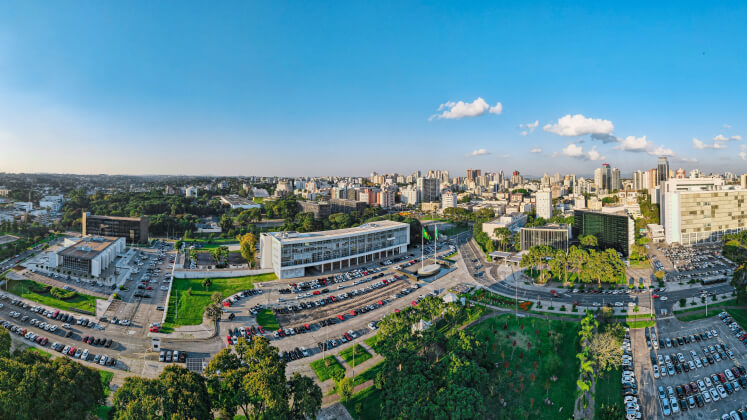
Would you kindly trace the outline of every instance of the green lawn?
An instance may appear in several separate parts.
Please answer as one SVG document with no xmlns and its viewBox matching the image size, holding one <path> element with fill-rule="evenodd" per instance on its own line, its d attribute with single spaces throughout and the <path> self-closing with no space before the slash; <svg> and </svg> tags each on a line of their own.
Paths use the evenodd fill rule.
<svg viewBox="0 0 747 420">
<path fill-rule="evenodd" d="M 30 347 L 26 350 L 38 353 L 48 359 L 52 357 L 52 353 L 51 355 L 50 353 L 35 347 Z"/>
<path fill-rule="evenodd" d="M 353 384 L 354 387 L 364 383 L 369 380 L 375 380 L 377 373 L 381 371 L 384 366 L 384 361 L 378 363 L 372 367 L 361 373 L 356 375 Z M 337 390 L 335 385 L 328 394 L 336 394 Z"/>
<path fill-rule="evenodd" d="M 599 413 L 603 402 L 606 406 L 615 405 L 619 405 L 623 413 L 624 412 L 623 401 L 621 396 L 622 386 L 620 379 L 622 374 L 620 366 L 603 374 L 597 379 L 596 384 L 594 398 L 595 408 L 595 412 Z"/>
<path fill-rule="evenodd" d="M 334 371 L 340 370 L 344 372 L 345 370 L 343 366 L 336 360 L 334 356 L 329 356 L 324 359 L 317 360 L 311 363 L 310 365 L 321 382 L 331 378 Z M 331 360 L 332 362 L 329 368 L 325 366 L 324 360 Z"/>
<path fill-rule="evenodd" d="M 192 239 L 184 240 L 185 248 L 189 248 L 192 244 L 198 244 L 203 245 L 196 249 L 200 250 L 208 250 L 220 247 L 221 246 L 227 246 L 229 245 L 238 244 L 238 241 L 234 238 L 217 238 L 213 239 Z"/>
<path fill-rule="evenodd" d="M 7 291 L 13 294 L 36 302 L 45 305 L 57 308 L 66 311 L 75 308 L 90 312 L 95 314 L 96 310 L 96 297 L 78 293 L 72 298 L 67 300 L 61 300 L 50 295 L 49 292 L 39 293 L 31 291 L 30 288 L 35 284 L 44 286 L 30 280 L 14 280 L 6 279 L 7 283 Z"/>
<path fill-rule="evenodd" d="M 626 325 L 631 329 L 643 328 L 647 327 L 651 327 L 656 325 L 656 321 L 654 320 L 641 320 L 637 321 L 626 321 Z"/>
<path fill-rule="evenodd" d="M 105 398 L 109 396 L 110 392 L 109 385 L 113 377 L 113 373 L 108 371 L 101 370 L 97 370 L 100 376 Z M 108 419 L 112 407 L 104 404 L 97 407 L 96 410 L 96 417 L 104 419 Z"/>
<path fill-rule="evenodd" d="M 265 309 L 260 310 L 256 318 L 258 324 L 266 329 L 271 331 L 280 329 L 280 327 L 274 314 L 272 310 L 267 308 L 263 308 Z"/>
<path fill-rule="evenodd" d="M 376 347 L 379 340 L 379 335 L 377 334 L 373 336 L 364 340 L 365 343 L 375 351 L 376 351 Z"/>
<path fill-rule="evenodd" d="M 747 308 L 743 308 L 741 309 L 728 309 L 727 311 L 732 318 L 743 328 L 747 328 Z"/>
<path fill-rule="evenodd" d="M 565 418 L 572 412 L 576 393 L 578 372 L 578 360 L 575 356 L 579 349 L 578 323 L 534 318 L 521 318 L 517 321 L 512 315 L 502 315 L 490 318 L 468 328 L 485 347 L 481 352 L 485 352 L 488 361 L 499 366 L 494 379 L 495 393 L 508 401 L 508 407 L 503 407 L 499 402 L 499 398 L 490 398 L 485 401 L 488 414 L 492 413 L 494 418 L 514 418 L 518 409 L 528 417 L 538 419 Z M 542 402 L 547 398 L 554 404 L 550 406 Z M 551 382 L 550 377 L 557 377 L 557 381 Z"/>
<path fill-rule="evenodd" d="M 376 389 L 374 386 L 372 386 L 354 395 L 347 401 L 343 403 L 350 414 L 353 418 L 363 420 L 378 420 L 380 417 L 381 395 L 381 391 Z"/>
<path fill-rule="evenodd" d="M 253 289 L 253 283 L 274 280 L 278 277 L 273 273 L 268 273 L 252 276 L 247 276 L 231 278 L 211 278 L 212 283 L 207 291 L 202 285 L 203 279 L 174 279 L 165 324 L 161 332 L 169 332 L 174 326 L 191 325 L 198 325 L 202 323 L 204 309 L 210 304 L 212 294 L 219 291 L 226 297 L 243 290 Z M 187 292 L 191 288 L 191 294 Z"/>
<path fill-rule="evenodd" d="M 347 348 L 339 353 L 339 354 L 349 365 L 353 366 L 357 366 L 374 357 L 364 349 L 360 344 L 356 344 L 355 346 Z"/>
</svg>

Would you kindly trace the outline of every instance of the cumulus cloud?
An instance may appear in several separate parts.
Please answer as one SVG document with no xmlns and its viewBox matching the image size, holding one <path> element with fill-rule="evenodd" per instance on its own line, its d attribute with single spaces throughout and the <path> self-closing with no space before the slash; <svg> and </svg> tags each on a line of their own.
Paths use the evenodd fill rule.
<svg viewBox="0 0 747 420">
<path fill-rule="evenodd" d="M 658 146 L 658 147 L 648 152 L 650 155 L 657 156 L 673 156 L 674 154 L 673 150 L 670 148 L 666 148 L 662 146 Z"/>
<path fill-rule="evenodd" d="M 491 107 L 483 98 L 479 97 L 472 102 L 456 101 L 458 102 L 451 101 L 441 104 L 438 109 L 436 114 L 432 115 L 429 119 L 430 122 L 434 119 L 459 119 L 467 117 L 475 117 L 483 115 L 487 112 L 491 114 L 502 114 L 502 105 L 499 101 L 496 105 Z"/>
<path fill-rule="evenodd" d="M 741 150 L 739 154 L 738 154 L 742 160 L 747 160 L 747 145 L 741 145 Z"/>
<path fill-rule="evenodd" d="M 542 149 L 538 147 L 536 147 L 532 149 L 531 148 L 530 153 L 541 153 L 542 151 Z"/>
<path fill-rule="evenodd" d="M 719 134 L 713 138 L 714 143 L 715 142 L 720 142 L 737 141 L 742 140 L 742 137 L 738 135 L 730 136 L 732 137 L 727 137 L 722 134 Z"/>
<path fill-rule="evenodd" d="M 600 134 L 594 133 L 596 134 L 590 134 L 592 139 L 601 141 L 606 144 L 607 143 L 612 143 L 620 141 L 621 140 L 617 137 L 611 134 Z"/>
<path fill-rule="evenodd" d="M 728 147 L 721 142 L 715 140 L 713 144 L 707 144 L 703 142 L 696 138 L 693 138 L 692 142 L 695 149 L 703 150 L 704 149 L 724 149 Z"/>
<path fill-rule="evenodd" d="M 569 115 L 559 118 L 555 124 L 548 124 L 543 127 L 544 130 L 561 136 L 577 136 L 589 134 L 596 135 L 610 135 L 614 129 L 613 123 L 608 120 L 588 118 L 581 114 Z"/>
<path fill-rule="evenodd" d="M 678 160 L 685 163 L 697 163 L 698 161 L 696 158 L 682 157 L 678 159 Z"/>
<path fill-rule="evenodd" d="M 521 133 L 521 135 L 525 136 L 531 133 L 537 128 L 539 124 L 539 120 L 535 120 L 535 122 L 526 124 L 520 124 L 520 128 L 524 129 Z"/>
<path fill-rule="evenodd" d="M 633 136 L 629 136 L 624 139 L 621 139 L 619 144 L 612 149 L 618 150 L 634 152 L 645 152 L 650 150 L 654 145 L 646 139 L 646 136 L 638 137 Z"/>
<path fill-rule="evenodd" d="M 597 160 L 602 160 L 607 157 L 603 156 L 597 151 L 596 146 L 592 147 L 588 152 L 584 152 L 583 147 L 578 145 L 579 144 L 571 143 L 564 148 L 562 150 L 559 154 L 563 156 L 571 157 L 579 159 L 596 161 Z M 557 156 L 558 152 L 552 155 Z"/>
<path fill-rule="evenodd" d="M 479 149 L 477 149 L 470 153 L 468 156 L 477 156 L 486 155 L 490 154 L 490 152 L 483 148 Z"/>
</svg>

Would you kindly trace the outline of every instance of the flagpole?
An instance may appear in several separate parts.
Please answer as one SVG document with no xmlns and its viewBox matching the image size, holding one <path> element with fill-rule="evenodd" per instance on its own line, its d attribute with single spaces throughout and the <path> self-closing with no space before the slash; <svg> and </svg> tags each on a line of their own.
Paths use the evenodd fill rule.
<svg viewBox="0 0 747 420">
<path fill-rule="evenodd" d="M 437 241 L 438 235 L 437 222 L 434 227 L 435 231 L 434 240 L 434 264 L 437 264 L 436 258 L 437 256 Z"/>
<path fill-rule="evenodd" d="M 425 228 L 421 226 L 422 231 L 421 234 L 421 270 L 424 266 L 424 244 Z"/>
</svg>

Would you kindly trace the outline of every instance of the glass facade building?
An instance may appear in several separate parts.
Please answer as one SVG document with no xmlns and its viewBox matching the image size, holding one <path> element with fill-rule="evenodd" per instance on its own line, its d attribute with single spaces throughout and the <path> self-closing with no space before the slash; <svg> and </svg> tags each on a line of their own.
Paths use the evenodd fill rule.
<svg viewBox="0 0 747 420">
<path fill-rule="evenodd" d="M 389 221 L 379 221 L 347 229 L 307 233 L 285 232 L 262 233 L 260 245 L 261 267 L 273 269 L 279 278 L 304 277 L 307 267 L 323 272 L 350 267 L 406 252 L 409 241 L 409 224 Z"/>
<path fill-rule="evenodd" d="M 635 239 L 634 226 L 634 221 L 626 214 L 618 214 L 579 210 L 574 210 L 574 221 L 572 229 L 572 235 L 576 238 L 587 235 L 592 235 L 597 238 L 599 248 L 604 249 L 612 248 L 621 253 L 625 257 L 630 256 L 630 248 Z"/>
</svg>

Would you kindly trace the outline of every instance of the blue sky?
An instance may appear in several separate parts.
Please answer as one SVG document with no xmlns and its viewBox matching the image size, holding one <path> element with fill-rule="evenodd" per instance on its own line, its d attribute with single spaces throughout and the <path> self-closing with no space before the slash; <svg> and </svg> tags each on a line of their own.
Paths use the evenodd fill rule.
<svg viewBox="0 0 747 420">
<path fill-rule="evenodd" d="M 536 174 L 560 172 L 588 173 L 605 161 L 626 172 L 654 167 L 658 153 L 670 155 L 671 166 L 717 172 L 746 170 L 747 114 L 747 4 L 743 2 L 669 2 L 653 7 L 647 2 L 488 2 L 74 2 L 62 4 L 20 1 L 0 4 L 0 171 L 23 172 L 255 175 L 364 175 L 371 171 L 408 173 L 416 169 L 441 168 L 460 175 L 469 167 Z"/>
</svg>

